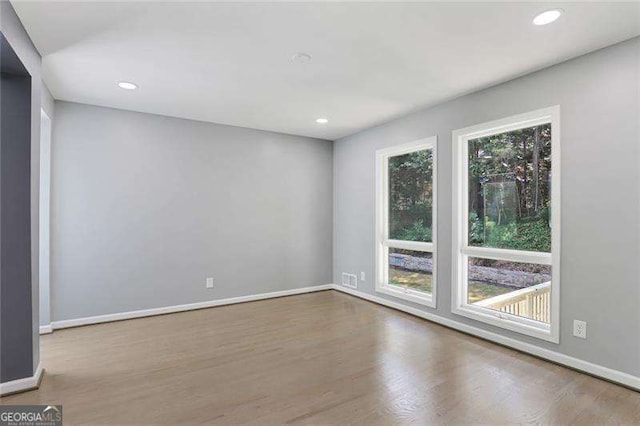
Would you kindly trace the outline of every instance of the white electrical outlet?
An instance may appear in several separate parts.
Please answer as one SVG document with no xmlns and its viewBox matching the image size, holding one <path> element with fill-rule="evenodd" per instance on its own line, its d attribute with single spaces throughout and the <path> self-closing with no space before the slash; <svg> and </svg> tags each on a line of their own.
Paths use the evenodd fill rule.
<svg viewBox="0 0 640 426">
<path fill-rule="evenodd" d="M 573 327 L 573 335 L 578 338 L 587 339 L 587 325 L 586 321 L 574 320 Z"/>
<path fill-rule="evenodd" d="M 207 278 L 206 279 L 206 288 L 213 288 L 214 286 L 214 284 L 213 277 L 209 277 Z"/>
<path fill-rule="evenodd" d="M 365 280 L 365 273 L 366 272 L 362 271 L 360 273 L 360 280 L 364 282 Z"/>
</svg>

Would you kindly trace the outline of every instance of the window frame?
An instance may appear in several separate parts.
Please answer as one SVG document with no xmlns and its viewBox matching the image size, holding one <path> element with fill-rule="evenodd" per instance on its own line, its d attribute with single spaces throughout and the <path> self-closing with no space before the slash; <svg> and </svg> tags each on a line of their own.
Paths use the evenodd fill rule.
<svg viewBox="0 0 640 426">
<path fill-rule="evenodd" d="M 452 313 L 509 330 L 555 343 L 559 343 L 560 318 L 560 255 L 561 217 L 560 106 L 546 108 L 452 131 L 453 159 L 453 230 L 452 253 Z M 551 174 L 551 253 L 470 246 L 468 242 L 468 187 L 469 183 L 468 162 L 468 141 L 475 139 L 547 123 L 551 123 Z M 546 324 L 530 319 L 473 305 L 467 302 L 468 288 L 468 257 L 476 257 L 499 260 L 552 265 L 551 277 L 550 324 Z"/>
<path fill-rule="evenodd" d="M 437 280 L 437 136 L 432 136 L 411 142 L 382 149 L 376 150 L 376 268 L 375 291 L 384 294 L 436 309 Z M 389 181 L 388 164 L 389 158 L 418 151 L 430 149 L 432 153 L 432 242 L 426 242 L 394 240 L 388 238 L 389 232 L 389 210 Z M 431 253 L 432 257 L 432 285 L 431 294 L 388 283 L 388 248 L 406 249 Z"/>
</svg>

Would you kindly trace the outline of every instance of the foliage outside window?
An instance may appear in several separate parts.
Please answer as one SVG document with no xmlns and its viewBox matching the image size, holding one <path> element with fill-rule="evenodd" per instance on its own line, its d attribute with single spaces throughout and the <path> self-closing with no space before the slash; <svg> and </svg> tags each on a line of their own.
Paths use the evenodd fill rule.
<svg viewBox="0 0 640 426">
<path fill-rule="evenodd" d="M 469 245 L 474 246 L 545 252 L 551 252 L 550 208 L 551 162 L 551 125 L 547 123 L 540 125 L 470 140 L 468 152 L 469 176 Z"/>
<path fill-rule="evenodd" d="M 390 239 L 412 241 L 432 242 L 432 194 L 433 190 L 432 175 L 433 163 L 431 150 L 426 149 L 406 154 L 392 157 L 388 159 L 389 177 L 389 229 Z"/>
</svg>

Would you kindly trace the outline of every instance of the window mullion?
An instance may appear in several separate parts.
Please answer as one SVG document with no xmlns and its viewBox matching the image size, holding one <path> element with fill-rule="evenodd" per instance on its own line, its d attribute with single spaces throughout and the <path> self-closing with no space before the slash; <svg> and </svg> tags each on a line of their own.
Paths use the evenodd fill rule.
<svg viewBox="0 0 640 426">
<path fill-rule="evenodd" d="M 434 244 L 430 242 L 409 241 L 397 240 L 383 240 L 382 243 L 384 247 L 402 249 L 418 251 L 425 252 L 434 252 Z"/>
<path fill-rule="evenodd" d="M 467 256 L 478 258 L 484 258 L 488 259 L 510 261 L 526 263 L 533 263 L 547 265 L 552 265 L 552 256 L 550 253 L 514 250 L 502 249 L 497 249 L 485 247 L 472 247 L 468 246 L 461 249 L 461 253 Z"/>
</svg>

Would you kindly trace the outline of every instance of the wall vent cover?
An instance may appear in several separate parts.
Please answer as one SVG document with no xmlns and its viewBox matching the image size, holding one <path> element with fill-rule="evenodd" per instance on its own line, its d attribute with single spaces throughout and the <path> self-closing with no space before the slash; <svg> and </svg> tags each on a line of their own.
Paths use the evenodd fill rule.
<svg viewBox="0 0 640 426">
<path fill-rule="evenodd" d="M 342 279 L 341 284 L 344 286 L 353 288 L 357 288 L 357 276 L 354 274 L 342 273 Z"/>
</svg>

